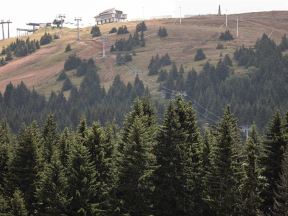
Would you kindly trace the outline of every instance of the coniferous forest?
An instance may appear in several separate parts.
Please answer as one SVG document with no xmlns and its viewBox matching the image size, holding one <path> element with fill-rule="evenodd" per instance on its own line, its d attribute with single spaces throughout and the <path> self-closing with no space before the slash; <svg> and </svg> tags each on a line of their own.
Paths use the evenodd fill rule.
<svg viewBox="0 0 288 216">
<path fill-rule="evenodd" d="M 13 134 L 5 122 L 0 123 L 0 214 L 4 216 L 51 215 L 88 215 L 121 215 L 142 216 L 185 215 L 189 216 L 214 215 L 287 215 L 288 210 L 287 206 L 288 124 L 288 115 L 282 116 L 278 113 L 274 114 L 267 127 L 266 133 L 262 135 L 257 132 L 256 126 L 252 127 L 248 140 L 241 139 L 237 122 L 229 107 L 225 108 L 222 119 L 213 127 L 203 130 L 198 127 L 196 114 L 191 104 L 180 97 L 170 101 L 166 109 L 163 121 L 159 124 L 153 107 L 148 99 L 136 99 L 132 109 L 126 116 L 121 129 L 114 124 L 101 125 L 95 121 L 89 127 L 83 118 L 74 130 L 66 128 L 61 131 L 57 123 L 57 116 L 49 115 L 42 126 L 34 122 L 28 125 L 23 125 L 19 133 Z"/>
</svg>

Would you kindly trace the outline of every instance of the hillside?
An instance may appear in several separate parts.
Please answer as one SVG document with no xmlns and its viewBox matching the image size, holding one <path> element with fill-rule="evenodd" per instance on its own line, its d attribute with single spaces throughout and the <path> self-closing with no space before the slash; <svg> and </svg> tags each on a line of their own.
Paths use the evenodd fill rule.
<svg viewBox="0 0 288 216">
<path fill-rule="evenodd" d="M 101 69 L 99 73 L 102 84 L 106 87 L 110 86 L 113 79 L 118 73 L 125 82 L 134 80 L 135 72 L 138 72 L 140 77 L 150 89 L 153 95 L 157 95 L 158 84 L 155 82 L 158 77 L 151 77 L 147 76 L 147 67 L 152 56 L 159 54 L 169 53 L 171 60 L 176 62 L 178 65 L 183 64 L 185 69 L 195 68 L 198 71 L 206 61 L 194 62 L 193 59 L 198 48 L 203 48 L 206 55 L 211 63 L 216 63 L 219 59 L 220 54 L 232 54 L 236 48 L 244 44 L 251 47 L 264 32 L 277 42 L 279 42 L 281 38 L 288 30 L 287 22 L 288 12 L 263 12 L 234 15 L 229 15 L 228 20 L 229 29 L 235 37 L 236 33 L 236 20 L 239 16 L 239 23 L 240 33 L 239 38 L 231 42 L 226 42 L 224 50 L 217 50 L 218 38 L 220 33 L 225 31 L 225 16 L 197 16 L 183 20 L 181 26 L 176 19 L 154 20 L 145 21 L 149 30 L 145 33 L 146 47 L 137 49 L 132 63 L 125 66 L 117 66 L 115 62 L 116 56 L 110 53 L 110 46 L 117 39 L 128 36 L 123 36 L 109 35 L 108 33 L 112 27 L 118 27 L 124 24 L 128 27 L 129 31 L 133 33 L 137 22 L 115 23 L 99 26 L 103 35 L 107 36 L 108 42 L 106 49 L 107 57 L 102 60 L 102 45 L 101 38 L 92 39 L 90 33 L 90 28 L 81 29 L 81 42 L 76 41 L 76 29 L 69 29 L 65 28 L 61 30 L 48 29 L 47 31 L 51 33 L 57 33 L 61 35 L 60 39 L 55 41 L 51 44 L 43 47 L 32 55 L 14 60 L 5 66 L 0 68 L 0 90 L 3 91 L 9 82 L 16 84 L 22 81 L 29 87 L 33 87 L 41 93 L 49 95 L 51 91 L 60 91 L 62 84 L 56 81 L 58 75 L 63 68 L 66 57 L 72 53 L 65 53 L 64 50 L 67 44 L 70 43 L 74 52 L 82 58 L 93 58 Z M 167 38 L 161 39 L 157 36 L 157 32 L 160 26 L 166 27 L 169 34 Z M 74 76 L 73 71 L 68 74 L 71 78 L 74 84 L 79 85 L 81 79 Z M 38 39 L 44 34 L 44 30 L 40 30 L 29 38 Z M 0 47 L 7 46 L 13 39 L 4 41 L 0 41 Z M 238 73 L 246 72 L 244 68 L 239 67 L 234 70 Z"/>
</svg>

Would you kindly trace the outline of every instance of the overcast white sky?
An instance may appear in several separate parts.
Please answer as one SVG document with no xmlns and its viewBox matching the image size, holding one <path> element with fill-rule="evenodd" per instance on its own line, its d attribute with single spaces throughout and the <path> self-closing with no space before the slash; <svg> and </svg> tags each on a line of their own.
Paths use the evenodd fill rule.
<svg viewBox="0 0 288 216">
<path fill-rule="evenodd" d="M 5 20 L 11 19 L 13 22 L 11 28 L 14 34 L 17 27 L 25 27 L 25 23 L 30 22 L 52 22 L 55 17 L 59 14 L 65 14 L 68 21 L 74 22 L 74 17 L 82 17 L 84 25 L 90 25 L 94 24 L 93 17 L 105 9 L 114 7 L 127 13 L 129 19 L 143 18 L 143 12 L 146 19 L 156 16 L 170 15 L 174 16 L 179 16 L 179 7 L 181 4 L 182 10 L 182 15 L 192 15 L 216 13 L 220 3 L 223 12 L 228 11 L 228 13 L 236 13 L 260 11 L 283 10 L 288 10 L 288 0 L 215 0 L 164 0 L 82 0 L 78 1 L 74 0 L 49 0 L 45 1 L 41 0 L 1 0 L 0 15 L 0 20 L 4 19 Z"/>
</svg>

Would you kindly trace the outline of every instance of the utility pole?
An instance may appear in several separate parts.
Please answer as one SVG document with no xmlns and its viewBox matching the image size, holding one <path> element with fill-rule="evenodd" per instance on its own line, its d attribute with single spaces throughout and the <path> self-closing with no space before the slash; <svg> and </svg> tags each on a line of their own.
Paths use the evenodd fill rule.
<svg viewBox="0 0 288 216">
<path fill-rule="evenodd" d="M 2 20 L 1 19 L 2 29 L 2 39 L 5 40 L 4 27 L 4 23 L 6 23 Z"/>
<path fill-rule="evenodd" d="M 180 18 L 180 26 L 182 23 L 182 9 L 181 4 L 179 8 Z"/>
<path fill-rule="evenodd" d="M 239 20 L 237 16 L 237 39 L 239 36 Z"/>
<path fill-rule="evenodd" d="M 79 18 L 75 18 L 75 21 L 77 21 L 77 28 L 78 34 L 77 39 L 79 42 L 80 38 L 80 35 L 79 22 L 82 21 L 82 18 L 78 17 Z"/>
<path fill-rule="evenodd" d="M 228 20 L 227 9 L 226 12 L 226 29 L 228 26 Z"/>
<path fill-rule="evenodd" d="M 8 38 L 10 38 L 10 24 L 13 23 L 9 20 L 7 21 L 8 29 Z"/>
</svg>

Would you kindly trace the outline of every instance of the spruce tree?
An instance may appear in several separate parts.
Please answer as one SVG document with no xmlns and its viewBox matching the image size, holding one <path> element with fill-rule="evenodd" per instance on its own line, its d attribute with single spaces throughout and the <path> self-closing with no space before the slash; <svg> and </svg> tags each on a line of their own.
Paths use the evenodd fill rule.
<svg viewBox="0 0 288 216">
<path fill-rule="evenodd" d="M 286 149 L 284 156 L 284 158 L 282 162 L 280 179 L 278 183 L 277 184 L 277 189 L 274 191 L 275 195 L 274 202 L 273 215 L 278 216 L 287 216 L 288 212 L 288 149 Z"/>
<path fill-rule="evenodd" d="M 13 195 L 13 196 L 11 200 L 11 212 L 13 216 L 28 216 L 28 212 L 25 205 L 25 201 L 22 192 L 18 190 L 16 190 Z"/>
<path fill-rule="evenodd" d="M 11 209 L 9 203 L 9 199 L 3 195 L 1 191 L 0 192 L 0 216 L 13 216 L 11 212 Z"/>
<path fill-rule="evenodd" d="M 18 139 L 18 146 L 16 147 L 15 154 L 10 169 L 10 181 L 14 188 L 19 188 L 23 192 L 25 201 L 27 205 L 27 209 L 31 214 L 34 208 L 32 204 L 36 202 L 34 196 L 36 189 L 36 183 L 38 179 L 38 174 L 42 168 L 43 160 L 42 151 L 40 147 L 41 142 L 40 141 L 40 134 L 35 123 L 32 123 L 32 125 L 24 129 L 21 133 Z"/>
<path fill-rule="evenodd" d="M 71 154 L 71 152 L 73 145 L 73 139 L 72 135 L 67 128 L 65 128 L 60 137 L 59 142 L 59 157 L 60 161 L 64 167 L 66 167 L 68 166 L 69 158 Z"/>
<path fill-rule="evenodd" d="M 212 159 L 212 170 L 211 174 L 209 178 L 209 183 L 211 187 L 211 191 L 210 198 L 211 196 L 211 201 L 210 205 L 215 215 L 235 215 L 239 214 L 239 199 L 240 199 L 239 195 L 240 168 L 238 150 L 239 152 L 239 136 L 236 121 L 231 113 L 229 106 L 225 111 L 224 115 L 215 132 L 216 134 L 216 140 L 214 148 L 213 146 Z"/>
<path fill-rule="evenodd" d="M 156 147 L 156 155 L 158 166 L 155 172 L 154 179 L 155 186 L 154 201 L 155 215 L 203 215 L 202 184 L 200 169 L 201 162 L 200 147 L 199 130 L 197 126 L 195 114 L 192 108 L 191 104 L 184 102 L 182 98 L 177 98 L 176 100 L 170 103 L 166 112 L 163 125 L 160 130 L 158 137 L 158 143 Z"/>
<path fill-rule="evenodd" d="M 9 151 L 10 141 L 8 132 L 7 125 L 6 123 L 0 123 L 0 193 L 2 192 L 7 193 L 5 192 L 9 192 L 4 190 L 7 186 L 8 188 L 8 178 L 9 164 Z"/>
<path fill-rule="evenodd" d="M 118 192 L 120 194 L 120 198 L 123 202 L 120 208 L 123 215 L 139 216 L 150 215 L 152 214 L 152 198 L 153 186 L 152 177 L 156 164 L 156 159 L 153 153 L 154 142 L 153 137 L 154 139 L 155 128 L 147 126 L 147 118 L 143 117 L 136 117 L 131 126 L 127 135 L 127 141 L 123 151 L 124 155 L 123 159 L 121 162 Z"/>
<path fill-rule="evenodd" d="M 44 169 L 40 174 L 40 178 L 37 183 L 37 187 L 35 195 L 37 200 L 37 211 L 39 215 L 64 215 L 67 211 L 67 206 L 69 201 L 67 198 L 67 192 L 68 184 L 67 180 L 64 166 L 62 165 L 59 156 L 59 154 L 55 149 L 51 158 L 51 163 L 47 164 Z"/>
<path fill-rule="evenodd" d="M 87 148 L 80 143 L 75 146 L 69 161 L 68 174 L 68 198 L 70 201 L 68 205 L 68 215 L 75 216 L 82 215 L 88 216 L 92 216 L 96 215 L 99 210 L 98 207 L 99 204 L 94 201 L 97 199 L 99 189 L 99 185 L 96 180 L 97 176 L 97 173 L 95 169 L 95 165 L 92 161 L 91 156 Z"/>
<path fill-rule="evenodd" d="M 285 144 L 285 139 L 283 134 L 281 117 L 278 111 L 274 116 L 268 128 L 264 142 L 264 149 L 266 154 L 264 159 L 262 160 L 264 168 L 263 175 L 266 179 L 266 186 L 261 194 L 263 199 L 262 207 L 262 211 L 266 214 L 270 214 L 273 207 L 274 197 L 274 192 L 277 188 L 277 184 L 280 178 L 281 168 L 281 163 L 283 159 L 283 155 L 286 143 Z"/>
<path fill-rule="evenodd" d="M 259 139 L 258 135 L 256 131 L 256 127 L 255 124 L 252 128 L 251 134 L 246 144 L 245 153 L 246 157 L 244 163 L 244 177 L 240 186 L 241 192 L 241 198 L 242 202 L 241 207 L 241 211 L 242 215 L 252 216 L 256 216 L 260 214 L 260 205 L 261 201 L 260 196 L 260 178 L 259 159 L 258 149 L 262 147 L 260 147 Z"/>
<path fill-rule="evenodd" d="M 55 148 L 59 139 L 57 131 L 57 125 L 54 117 L 51 113 L 47 118 L 43 129 L 42 136 L 44 140 L 44 155 L 46 162 L 50 163 L 51 161 L 51 157 L 53 153 L 53 148 Z"/>
</svg>

